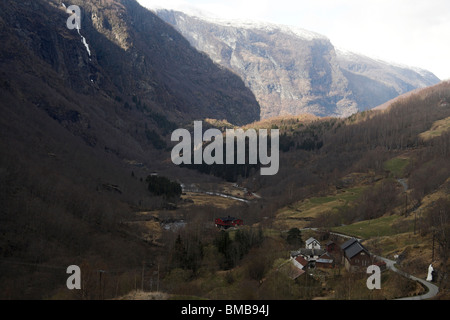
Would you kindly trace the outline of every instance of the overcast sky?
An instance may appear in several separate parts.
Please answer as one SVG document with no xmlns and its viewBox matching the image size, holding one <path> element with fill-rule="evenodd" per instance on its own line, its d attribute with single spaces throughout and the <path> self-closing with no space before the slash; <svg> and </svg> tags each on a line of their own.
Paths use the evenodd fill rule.
<svg viewBox="0 0 450 320">
<path fill-rule="evenodd" d="M 144 6 L 173 8 L 188 7 L 195 8 L 222 18 L 259 20 L 295 26 L 319 33 L 329 38 L 334 46 L 388 61 L 429 70 L 442 80 L 450 78 L 450 0 L 444 0 L 296 0 L 229 0 L 225 1 L 189 0 L 137 0 Z"/>
</svg>

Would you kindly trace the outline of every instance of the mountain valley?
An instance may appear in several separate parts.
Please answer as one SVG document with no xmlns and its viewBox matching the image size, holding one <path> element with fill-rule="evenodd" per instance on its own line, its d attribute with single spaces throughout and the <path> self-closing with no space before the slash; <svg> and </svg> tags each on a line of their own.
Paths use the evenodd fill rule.
<svg viewBox="0 0 450 320">
<path fill-rule="evenodd" d="M 399 66 L 336 49 L 328 38 L 308 31 L 272 25 L 214 23 L 173 11 L 150 12 L 134 0 L 72 1 L 82 12 L 81 29 L 68 30 L 66 5 L 59 0 L 7 0 L 0 3 L 0 108 L 2 115 L 0 122 L 0 299 L 63 300 L 155 299 L 266 300 L 379 300 L 416 297 L 429 292 L 422 284 L 388 268 L 381 274 L 381 290 L 368 290 L 366 271 L 351 272 L 339 250 L 332 253 L 333 267 L 321 268 L 316 264 L 298 271 L 291 253 L 305 248 L 307 239 L 316 238 L 324 248 L 331 240 L 339 247 L 350 238 L 358 238 L 373 258 L 384 257 L 396 261 L 396 268 L 425 280 L 430 263 L 437 270 L 433 282 L 440 290 L 432 299 L 450 298 L 449 268 L 450 150 L 450 81 L 440 81 L 431 72 Z M 279 172 L 274 175 L 260 175 L 261 164 L 212 164 L 174 165 L 170 153 L 177 142 L 170 136 L 178 127 L 194 132 L 194 121 L 203 121 L 203 130 L 216 129 L 222 135 L 229 129 L 279 130 Z M 82 289 L 68 291 L 66 268 L 77 264 L 82 271 Z M 217 220 L 241 219 L 244 225 L 225 228 Z"/>
</svg>

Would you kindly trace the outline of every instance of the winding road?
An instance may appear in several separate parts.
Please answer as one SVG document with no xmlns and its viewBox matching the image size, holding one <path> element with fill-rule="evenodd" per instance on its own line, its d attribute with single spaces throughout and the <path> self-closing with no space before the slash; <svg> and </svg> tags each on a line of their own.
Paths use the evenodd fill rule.
<svg viewBox="0 0 450 320">
<path fill-rule="evenodd" d="M 427 288 L 428 288 L 428 292 L 422 295 L 415 296 L 411 297 L 407 297 L 396 299 L 397 300 L 420 300 L 433 298 L 439 292 L 439 288 L 435 285 L 427 281 L 409 274 L 396 268 L 394 265 L 396 262 L 392 260 L 382 257 L 376 256 L 381 260 L 383 260 L 386 264 L 387 268 L 391 269 L 393 271 L 409 279 L 420 282 L 423 285 Z"/>
<path fill-rule="evenodd" d="M 421 295 L 396 299 L 394 300 L 421 300 L 428 299 L 432 298 L 438 294 L 439 290 L 438 286 L 437 286 L 430 282 L 420 278 L 416 277 L 396 268 L 395 265 L 396 261 L 384 257 L 373 255 L 377 258 L 385 262 L 386 263 L 386 267 L 399 274 L 405 277 L 414 281 L 417 281 L 427 288 L 428 290 L 426 293 Z M 358 238 L 343 234 L 332 232 L 329 233 L 331 234 L 348 239 L 353 237 L 359 241 L 363 240 Z M 313 230 L 317 231 L 317 228 L 304 228 L 300 230 Z"/>
</svg>

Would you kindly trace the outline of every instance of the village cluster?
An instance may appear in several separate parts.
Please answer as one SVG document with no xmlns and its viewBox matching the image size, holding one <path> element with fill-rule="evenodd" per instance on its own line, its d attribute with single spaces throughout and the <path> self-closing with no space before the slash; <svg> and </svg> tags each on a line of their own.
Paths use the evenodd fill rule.
<svg viewBox="0 0 450 320">
<path fill-rule="evenodd" d="M 378 261 L 361 243 L 358 239 L 352 238 L 339 245 L 335 241 L 329 240 L 323 248 L 317 239 L 311 237 L 305 241 L 305 247 L 297 250 L 290 253 L 290 260 L 294 268 L 292 268 L 289 276 L 293 279 L 295 279 L 305 273 L 308 269 L 321 268 L 334 268 L 340 264 L 344 265 L 346 270 L 350 272 L 365 272 L 368 266 L 373 265 L 379 266 L 381 270 L 386 270 L 386 265 L 384 261 Z"/>
</svg>

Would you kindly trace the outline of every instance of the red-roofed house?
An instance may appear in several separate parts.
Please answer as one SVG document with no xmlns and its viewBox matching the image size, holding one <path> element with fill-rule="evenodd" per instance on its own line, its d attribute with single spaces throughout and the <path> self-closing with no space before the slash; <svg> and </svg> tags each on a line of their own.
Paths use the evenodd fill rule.
<svg viewBox="0 0 450 320">
<path fill-rule="evenodd" d="M 292 261 L 294 265 L 300 269 L 305 269 L 303 268 L 307 267 L 309 262 L 301 256 L 298 256 L 294 258 L 293 257 Z"/>
</svg>

